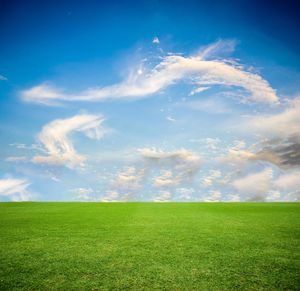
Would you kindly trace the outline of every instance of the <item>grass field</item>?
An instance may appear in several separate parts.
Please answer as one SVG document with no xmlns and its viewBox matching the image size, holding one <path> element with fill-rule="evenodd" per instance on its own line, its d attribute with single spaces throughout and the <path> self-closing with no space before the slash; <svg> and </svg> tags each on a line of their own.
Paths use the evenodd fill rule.
<svg viewBox="0 0 300 291">
<path fill-rule="evenodd" d="M 90 290 L 94 289 L 113 290 L 123 289 L 148 290 L 228 290 L 232 289 L 249 290 L 300 290 L 300 203 L 66 203 L 0 203 L 0 289 L 47 290 L 51 289 L 74 290 Z"/>
</svg>

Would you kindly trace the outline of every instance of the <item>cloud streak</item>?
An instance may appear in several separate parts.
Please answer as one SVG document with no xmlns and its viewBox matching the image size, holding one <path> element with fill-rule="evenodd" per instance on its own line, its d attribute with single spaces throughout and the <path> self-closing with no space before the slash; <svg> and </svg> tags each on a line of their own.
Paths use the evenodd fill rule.
<svg viewBox="0 0 300 291">
<path fill-rule="evenodd" d="M 220 48 L 224 47 L 224 42 L 218 42 L 206 48 L 195 56 L 186 57 L 177 55 L 168 55 L 161 58 L 161 62 L 148 71 L 142 73 L 139 71 L 131 75 L 126 79 L 120 83 L 104 87 L 89 88 L 77 94 L 72 94 L 47 84 L 41 84 L 21 92 L 21 96 L 24 101 L 46 104 L 47 105 L 54 105 L 62 101 L 68 102 L 73 101 L 103 101 L 119 99 L 141 99 L 159 92 L 168 87 L 182 81 L 194 84 L 197 88 L 196 91 L 200 92 L 202 88 L 207 89 L 207 86 L 219 85 L 233 87 L 243 88 L 247 93 L 248 99 L 255 102 L 272 103 L 277 103 L 278 99 L 276 92 L 267 81 L 257 74 L 252 73 L 239 66 L 224 60 L 207 60 L 208 56 Z M 195 89 L 193 89 L 191 94 L 195 93 Z"/>
</svg>

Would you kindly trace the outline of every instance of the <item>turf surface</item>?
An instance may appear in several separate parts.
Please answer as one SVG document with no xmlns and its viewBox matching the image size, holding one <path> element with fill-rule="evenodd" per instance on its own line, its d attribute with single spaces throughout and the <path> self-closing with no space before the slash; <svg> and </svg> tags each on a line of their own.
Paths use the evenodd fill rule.
<svg viewBox="0 0 300 291">
<path fill-rule="evenodd" d="M 149 290 L 280 290 L 299 290 L 300 246 L 300 203 L 67 203 L 0 203 L 0 289 L 49 290 L 53 289 L 70 290 L 118 290 L 122 289 Z"/>
</svg>

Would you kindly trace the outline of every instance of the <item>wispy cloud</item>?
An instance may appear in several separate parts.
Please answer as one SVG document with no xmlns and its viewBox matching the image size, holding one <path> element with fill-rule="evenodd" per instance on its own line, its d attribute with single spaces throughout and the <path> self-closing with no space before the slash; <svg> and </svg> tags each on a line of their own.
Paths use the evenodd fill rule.
<svg viewBox="0 0 300 291">
<path fill-rule="evenodd" d="M 66 119 L 57 119 L 44 126 L 42 130 L 38 135 L 38 141 L 42 144 L 44 151 L 48 154 L 34 156 L 32 160 L 35 163 L 42 163 L 56 165 L 64 165 L 71 167 L 82 164 L 86 158 L 76 152 L 70 135 L 75 132 L 80 132 L 92 139 L 100 139 L 104 133 L 104 129 L 100 126 L 104 120 L 103 116 L 84 114 L 80 114 Z"/>
<path fill-rule="evenodd" d="M 138 71 L 120 83 L 105 87 L 99 88 L 90 88 L 77 94 L 70 94 L 65 91 L 46 84 L 41 84 L 32 88 L 22 91 L 21 95 L 24 101 L 46 104 L 55 104 L 61 101 L 101 101 L 119 99 L 137 99 L 144 98 L 160 91 L 180 81 L 187 81 L 197 87 L 196 91 L 200 91 L 199 87 L 202 86 L 206 87 L 215 85 L 232 86 L 244 89 L 247 93 L 248 99 L 254 102 L 277 103 L 278 99 L 276 92 L 267 81 L 257 74 L 252 73 L 239 66 L 225 60 L 216 59 L 212 60 L 208 60 L 208 56 L 217 51 L 224 46 L 224 42 L 217 42 L 196 55 L 187 57 L 176 55 L 168 55 L 163 57 L 160 63 L 153 68 L 144 72 Z"/>
<path fill-rule="evenodd" d="M 2 179 L 0 179 L 0 197 L 4 196 L 13 201 L 27 201 L 31 199 L 31 196 L 27 189 L 30 184 L 27 179 L 6 178 Z"/>
</svg>

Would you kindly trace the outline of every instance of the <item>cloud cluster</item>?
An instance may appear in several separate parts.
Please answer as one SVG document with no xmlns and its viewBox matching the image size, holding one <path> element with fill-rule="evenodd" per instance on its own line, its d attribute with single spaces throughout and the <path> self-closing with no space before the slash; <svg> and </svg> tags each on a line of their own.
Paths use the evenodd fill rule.
<svg viewBox="0 0 300 291">
<path fill-rule="evenodd" d="M 155 193 L 151 200 L 156 201 L 164 201 L 172 199 L 176 191 L 176 187 L 191 182 L 201 166 L 201 159 L 199 155 L 185 149 L 174 151 L 165 151 L 154 148 L 143 148 L 138 150 L 137 166 L 129 166 L 118 172 L 113 180 L 111 187 L 113 190 L 102 198 L 106 201 L 116 200 L 123 201 L 141 200 L 144 192 L 155 192 Z M 185 188 L 177 188 L 181 190 Z"/>
<path fill-rule="evenodd" d="M 209 173 L 209 174 L 202 178 L 202 179 L 201 183 L 202 187 L 207 188 L 213 185 L 213 183 L 221 177 L 221 171 L 217 170 L 211 170 Z"/>
<path fill-rule="evenodd" d="M 114 187 L 115 187 L 122 190 L 129 191 L 133 191 L 137 190 L 141 188 L 141 182 L 144 177 L 145 173 L 145 169 L 141 169 L 139 172 L 135 167 L 129 166 L 131 167 L 126 167 L 124 170 L 117 174 L 117 175 L 114 182 Z"/>
<path fill-rule="evenodd" d="M 212 190 L 208 193 L 210 194 L 206 196 L 201 199 L 204 202 L 219 202 L 222 196 L 222 193 L 220 191 L 216 190 Z"/>
<path fill-rule="evenodd" d="M 155 180 L 156 181 L 156 185 L 166 183 L 164 184 L 174 185 L 193 178 L 198 171 L 201 165 L 202 161 L 200 156 L 192 152 L 185 149 L 181 149 L 176 151 L 165 151 L 154 148 L 144 148 L 139 150 L 139 152 L 149 168 L 149 166 L 169 167 L 173 170 L 170 172 L 166 171 L 162 172 L 162 176 L 158 176 Z"/>
<path fill-rule="evenodd" d="M 278 99 L 276 92 L 267 81 L 257 74 L 249 72 L 242 67 L 221 59 L 208 60 L 208 56 L 217 51 L 219 47 L 224 47 L 224 42 L 219 42 L 209 46 L 195 56 L 186 57 L 177 55 L 169 55 L 162 57 L 161 62 L 151 69 L 145 72 L 138 71 L 120 83 L 104 87 L 96 88 L 90 88 L 77 94 L 69 94 L 48 84 L 41 84 L 32 88 L 22 91 L 21 96 L 24 101 L 46 104 L 55 104 L 61 101 L 101 101 L 117 99 L 129 99 L 133 98 L 137 99 L 152 95 L 161 91 L 171 85 L 183 81 L 196 85 L 198 89 L 193 89 L 191 94 L 199 93 L 211 86 L 217 85 L 241 88 L 247 92 L 246 97 L 254 102 L 277 103 Z"/>
<path fill-rule="evenodd" d="M 172 193 L 170 191 L 166 190 L 162 190 L 158 192 L 158 194 L 154 197 L 152 201 L 155 202 L 168 202 L 172 200 Z"/>
<path fill-rule="evenodd" d="M 256 173 L 250 174 L 244 177 L 234 180 L 232 183 L 233 186 L 237 191 L 246 195 L 246 200 L 251 201 L 266 201 L 269 190 L 270 192 L 270 187 L 272 179 L 273 172 L 271 168 L 268 168 Z"/>
</svg>

